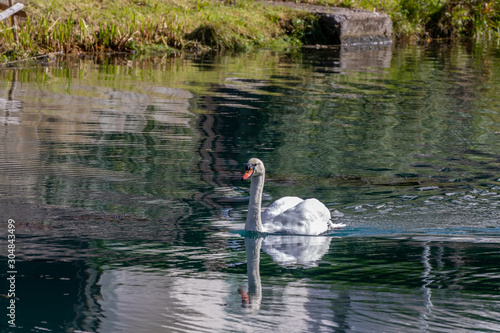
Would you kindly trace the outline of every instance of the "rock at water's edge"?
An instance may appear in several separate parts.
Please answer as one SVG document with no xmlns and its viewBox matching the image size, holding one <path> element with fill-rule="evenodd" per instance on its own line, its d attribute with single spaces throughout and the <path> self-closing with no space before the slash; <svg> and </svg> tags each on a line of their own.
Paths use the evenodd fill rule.
<svg viewBox="0 0 500 333">
<path fill-rule="evenodd" d="M 392 21 L 388 15 L 384 13 L 374 12 L 363 10 L 321 6 L 286 2 L 268 2 L 268 4 L 275 5 L 284 6 L 309 12 L 319 16 L 321 24 L 328 29 L 324 29 L 328 31 L 332 34 L 331 39 L 331 44 L 338 45 L 366 44 L 373 43 L 381 44 L 392 42 L 392 36 L 393 26 Z"/>
</svg>

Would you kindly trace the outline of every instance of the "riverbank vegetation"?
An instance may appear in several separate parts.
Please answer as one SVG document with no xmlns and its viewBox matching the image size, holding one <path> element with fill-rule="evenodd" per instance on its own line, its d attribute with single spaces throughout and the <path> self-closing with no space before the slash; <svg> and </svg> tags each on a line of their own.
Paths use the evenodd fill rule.
<svg viewBox="0 0 500 333">
<path fill-rule="evenodd" d="M 403 39 L 458 38 L 464 37 L 473 38 L 477 40 L 487 40 L 500 38 L 500 2 L 495 0 L 377 0 L 318 0 L 330 5 L 335 5 L 359 8 L 384 12 L 390 15 L 393 21 L 396 37 Z"/>
<path fill-rule="evenodd" d="M 279 49 L 304 44 L 321 43 L 322 31 L 316 17 L 312 14 L 280 6 L 270 6 L 264 2 L 245 0 L 173 0 L 169 1 L 155 0 L 104 0 L 100 1 L 58 0 L 47 1 L 31 0 L 24 6 L 29 18 L 18 23 L 18 42 L 15 38 L 14 30 L 10 28 L 10 19 L 0 23 L 0 52 L 4 61 L 15 58 L 24 58 L 52 52 L 77 53 L 82 52 L 134 52 L 156 51 L 167 53 L 210 50 L 244 51 L 262 47 Z M 500 2 L 489 0 L 316 0 L 300 0 L 305 3 L 366 9 L 385 12 L 393 18 L 395 38 L 399 39 L 426 40 L 434 38 L 451 38 L 470 37 L 480 40 L 488 40 L 500 37 Z"/>
<path fill-rule="evenodd" d="M 24 56 L 61 51 L 66 53 L 83 52 L 122 52 L 151 50 L 170 53 L 180 50 L 193 50 L 197 51 L 211 49 L 220 50 L 243 51 L 261 47 L 281 48 L 286 46 L 300 43 L 301 33 L 307 29 L 305 22 L 311 22 L 314 16 L 284 8 L 267 6 L 263 3 L 246 0 L 237 0 L 229 2 L 210 0 L 175 0 L 171 1 L 151 0 L 104 0 L 100 1 L 58 0 L 49 1 L 33 0 L 26 5 L 27 20 L 19 24 L 19 43 L 16 43 L 9 21 L 3 21 L 0 36 L 5 55 L 20 55 Z"/>
</svg>

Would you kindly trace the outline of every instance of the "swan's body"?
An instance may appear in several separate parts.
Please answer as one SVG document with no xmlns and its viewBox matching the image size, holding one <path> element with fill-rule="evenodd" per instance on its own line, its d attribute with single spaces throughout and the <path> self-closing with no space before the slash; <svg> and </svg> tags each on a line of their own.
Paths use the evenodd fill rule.
<svg viewBox="0 0 500 333">
<path fill-rule="evenodd" d="M 327 207 L 317 199 L 308 199 L 304 200 L 297 197 L 284 197 L 276 201 L 272 204 L 261 214 L 261 208 L 262 196 L 265 178 L 265 170 L 263 162 L 256 158 L 251 158 L 246 167 L 246 172 L 241 179 L 246 179 L 250 178 L 251 182 L 250 199 L 248 213 L 244 230 L 271 233 L 279 233 L 309 235 L 319 235 L 329 230 L 332 225 L 330 221 L 331 217 L 331 213 Z"/>
</svg>

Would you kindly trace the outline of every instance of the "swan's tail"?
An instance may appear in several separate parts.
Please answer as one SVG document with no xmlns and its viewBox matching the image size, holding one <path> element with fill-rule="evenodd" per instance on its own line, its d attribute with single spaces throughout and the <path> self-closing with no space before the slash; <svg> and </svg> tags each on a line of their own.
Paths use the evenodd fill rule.
<svg viewBox="0 0 500 333">
<path fill-rule="evenodd" d="M 328 229 L 330 230 L 341 229 L 346 227 L 346 224 L 342 223 L 333 223 L 332 221 L 328 221 Z"/>
</svg>

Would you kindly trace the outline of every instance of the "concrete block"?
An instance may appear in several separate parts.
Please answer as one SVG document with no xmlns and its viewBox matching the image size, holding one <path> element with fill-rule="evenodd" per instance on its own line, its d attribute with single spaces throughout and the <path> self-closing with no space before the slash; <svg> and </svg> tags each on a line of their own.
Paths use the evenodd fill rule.
<svg viewBox="0 0 500 333">
<path fill-rule="evenodd" d="M 288 7 L 309 12 L 319 16 L 320 22 L 326 28 L 325 30 L 332 34 L 330 39 L 332 45 L 374 44 L 392 43 L 392 38 L 393 26 L 392 21 L 388 15 L 384 13 L 353 9 L 312 5 L 300 3 L 284 2 L 274 2 L 268 1 L 267 3 L 271 5 Z"/>
<path fill-rule="evenodd" d="M 333 38 L 335 44 L 347 45 L 373 43 L 388 43 L 392 42 L 392 21 L 388 15 L 383 13 L 373 12 L 361 10 L 351 10 L 339 8 L 329 9 L 315 13 L 321 17 L 320 18 L 321 23 L 328 27 L 334 35 Z"/>
</svg>

